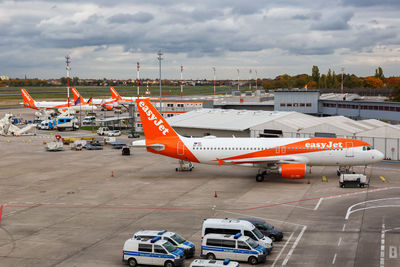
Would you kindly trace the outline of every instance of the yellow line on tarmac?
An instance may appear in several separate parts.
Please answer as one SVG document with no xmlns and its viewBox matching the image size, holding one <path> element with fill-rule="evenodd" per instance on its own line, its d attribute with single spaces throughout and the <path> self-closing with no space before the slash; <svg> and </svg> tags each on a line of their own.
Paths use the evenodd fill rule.
<svg viewBox="0 0 400 267">
<path fill-rule="evenodd" d="M 381 176 L 380 175 L 380 179 L 384 182 L 386 182 L 386 181 L 385 177 Z"/>
</svg>

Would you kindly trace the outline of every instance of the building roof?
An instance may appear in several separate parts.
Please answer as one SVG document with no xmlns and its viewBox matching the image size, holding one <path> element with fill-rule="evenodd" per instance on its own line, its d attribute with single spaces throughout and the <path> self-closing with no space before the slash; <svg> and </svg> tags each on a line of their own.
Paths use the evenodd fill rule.
<svg viewBox="0 0 400 267">
<path fill-rule="evenodd" d="M 180 115 L 169 118 L 167 120 L 173 127 L 196 128 L 207 129 L 222 130 L 243 131 L 251 128 L 263 123 L 276 120 L 297 113 L 295 112 L 251 111 L 245 110 L 214 109 L 197 109 Z"/>
</svg>

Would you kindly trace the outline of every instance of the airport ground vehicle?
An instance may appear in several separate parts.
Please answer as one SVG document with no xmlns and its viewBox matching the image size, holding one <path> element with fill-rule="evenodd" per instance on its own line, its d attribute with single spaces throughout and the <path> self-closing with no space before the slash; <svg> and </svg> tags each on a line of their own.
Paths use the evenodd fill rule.
<svg viewBox="0 0 400 267">
<path fill-rule="evenodd" d="M 185 257 L 183 251 L 178 249 L 169 242 L 160 238 L 162 237 L 157 237 L 150 239 L 140 239 L 132 238 L 125 241 L 123 248 L 123 261 L 127 263 L 130 266 L 136 266 L 140 264 L 161 266 L 168 267 L 180 266 L 183 264 Z"/>
<path fill-rule="evenodd" d="M 244 236 L 240 233 L 234 235 L 214 234 L 209 234 L 205 235 L 202 241 L 201 256 L 211 260 L 218 259 L 223 259 L 227 258 L 239 261 L 246 261 L 253 265 L 258 263 L 265 262 L 267 254 L 266 249 L 251 238 Z"/>
<path fill-rule="evenodd" d="M 283 237 L 283 231 L 265 222 L 264 220 L 256 218 L 240 218 L 240 220 L 244 220 L 249 222 L 253 224 L 260 232 L 266 236 L 267 236 L 273 241 L 281 241 Z"/>
<path fill-rule="evenodd" d="M 353 166 L 364 166 L 381 161 L 384 156 L 380 151 L 374 149 L 367 143 L 361 140 L 341 138 L 223 138 L 209 136 L 201 138 L 184 137 L 177 134 L 154 107 L 148 99 L 137 99 L 136 101 L 146 139 L 132 142 L 132 146 L 145 147 L 150 152 L 187 161 L 215 165 L 228 165 L 254 167 L 259 168 L 256 181 L 260 182 L 264 180 L 265 176 L 271 173 L 277 173 L 287 179 L 301 179 L 305 178 L 307 166 L 338 166 L 341 173 L 341 166 L 346 170 Z"/>
<path fill-rule="evenodd" d="M 109 144 L 111 145 L 113 149 L 121 149 L 125 146 L 127 145 L 123 142 L 110 142 Z"/>
<path fill-rule="evenodd" d="M 95 116 L 86 116 L 82 121 L 83 124 L 86 125 L 91 124 L 95 122 L 96 118 Z"/>
<path fill-rule="evenodd" d="M 191 263 L 190 267 L 240 267 L 240 265 L 238 262 L 234 261 L 232 261 L 228 258 L 224 260 L 216 260 L 200 259 L 196 259 Z"/>
<path fill-rule="evenodd" d="M 56 124 L 55 120 L 45 120 L 41 121 L 37 126 L 37 129 L 42 130 L 50 130 L 55 129 L 56 125 Z"/>
<path fill-rule="evenodd" d="M 121 135 L 121 131 L 119 130 L 114 130 L 110 132 L 107 134 L 107 135 L 111 137 L 112 136 L 120 136 Z"/>
<path fill-rule="evenodd" d="M 100 135 L 105 136 L 103 135 L 108 135 L 109 132 L 111 132 L 109 128 L 107 127 L 99 127 L 97 131 L 97 134 Z"/>
<path fill-rule="evenodd" d="M 101 150 L 104 148 L 100 145 L 97 145 L 93 143 L 90 143 L 85 145 L 84 144 L 83 148 L 89 150 Z"/>
<path fill-rule="evenodd" d="M 157 236 L 160 236 L 163 240 L 167 240 L 168 241 L 179 249 L 183 251 L 186 257 L 186 258 L 190 258 L 194 256 L 195 251 L 195 247 L 193 243 L 184 239 L 183 237 L 176 233 L 165 230 L 161 231 L 147 230 L 142 230 L 135 233 L 133 237 L 142 238 L 153 238 Z"/>
<path fill-rule="evenodd" d="M 366 175 L 362 174 L 351 173 L 351 174 L 344 173 L 340 175 L 339 182 L 340 187 L 344 188 L 345 187 L 355 187 L 360 186 L 358 187 L 362 188 L 369 185 L 367 179 Z"/>
<path fill-rule="evenodd" d="M 132 131 L 133 132 L 129 133 L 128 138 L 140 138 L 140 134 L 136 132 Z"/>
<path fill-rule="evenodd" d="M 271 239 L 264 235 L 251 223 L 247 221 L 243 220 L 234 219 L 226 218 L 224 219 L 210 218 L 203 221 L 202 232 L 202 237 L 210 233 L 221 234 L 236 235 L 234 234 L 240 233 L 245 236 L 252 238 L 254 240 L 260 245 L 266 248 L 269 254 L 273 248 L 273 243 Z"/>
</svg>

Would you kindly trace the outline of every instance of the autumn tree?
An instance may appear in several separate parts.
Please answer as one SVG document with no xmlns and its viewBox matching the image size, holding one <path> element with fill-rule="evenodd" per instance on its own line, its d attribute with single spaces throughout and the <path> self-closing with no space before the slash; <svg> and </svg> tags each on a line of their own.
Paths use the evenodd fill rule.
<svg viewBox="0 0 400 267">
<path fill-rule="evenodd" d="M 320 78 L 320 74 L 318 66 L 315 66 L 315 64 L 312 68 L 312 81 L 316 81 L 314 82 L 318 83 Z"/>
<path fill-rule="evenodd" d="M 377 67 L 379 68 L 375 70 L 375 77 L 378 78 L 383 82 L 385 79 L 382 68 L 381 67 Z"/>
<path fill-rule="evenodd" d="M 364 87 L 369 88 L 382 88 L 384 84 L 383 83 L 381 79 L 373 76 L 369 76 L 365 78 L 364 79 Z"/>
</svg>

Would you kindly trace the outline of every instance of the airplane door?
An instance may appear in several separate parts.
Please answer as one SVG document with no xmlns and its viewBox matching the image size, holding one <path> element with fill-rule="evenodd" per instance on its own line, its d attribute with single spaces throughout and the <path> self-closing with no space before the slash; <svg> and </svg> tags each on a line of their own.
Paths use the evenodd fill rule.
<svg viewBox="0 0 400 267">
<path fill-rule="evenodd" d="M 346 142 L 346 146 L 345 144 L 346 150 L 346 157 L 354 157 L 353 143 L 351 142 Z"/>
<path fill-rule="evenodd" d="M 184 146 L 183 142 L 179 141 L 177 144 L 177 154 L 180 155 L 184 155 Z"/>
</svg>

